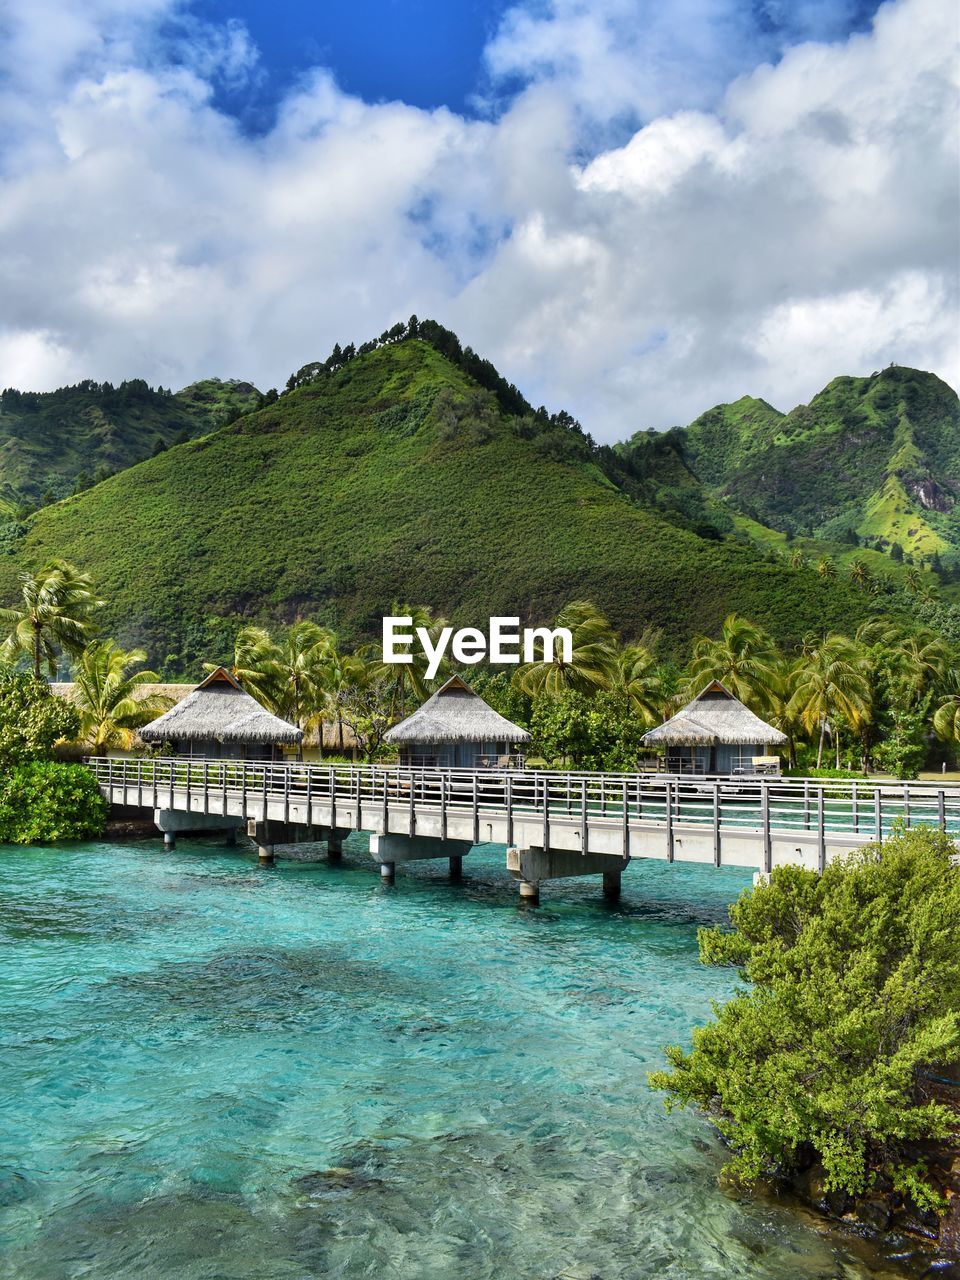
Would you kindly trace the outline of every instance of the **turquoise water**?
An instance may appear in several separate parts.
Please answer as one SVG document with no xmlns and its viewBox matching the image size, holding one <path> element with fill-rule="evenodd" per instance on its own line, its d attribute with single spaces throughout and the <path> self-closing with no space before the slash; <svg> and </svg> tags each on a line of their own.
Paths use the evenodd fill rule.
<svg viewBox="0 0 960 1280">
<path fill-rule="evenodd" d="M 248 855 L 182 842 L 173 855 L 152 844 L 2 851 L 0 1007 L 0 1276 L 28 1280 L 76 1277 L 281 1280 L 394 1276 L 403 1280 L 571 1280 L 862 1277 L 885 1274 L 776 1203 L 739 1203 L 716 1188 L 722 1154 L 706 1123 L 692 1115 L 669 1116 L 644 1081 L 664 1042 L 686 1041 L 690 1027 L 731 990 L 731 975 L 696 964 L 695 927 L 718 920 L 750 877 L 731 870 L 637 862 L 628 869 L 622 903 L 604 905 L 595 879 L 546 885 L 540 910 L 521 910 L 499 847 L 476 850 L 466 859 L 463 884 L 446 884 L 441 863 L 400 868 L 396 887 L 383 887 L 360 838 L 350 838 L 343 866 L 287 861 L 261 870 Z"/>
</svg>

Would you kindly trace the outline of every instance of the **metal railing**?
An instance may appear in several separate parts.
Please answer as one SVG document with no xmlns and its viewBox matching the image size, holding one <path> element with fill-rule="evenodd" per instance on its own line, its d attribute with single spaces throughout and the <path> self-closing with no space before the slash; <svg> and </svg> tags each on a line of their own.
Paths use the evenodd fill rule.
<svg viewBox="0 0 960 1280">
<path fill-rule="evenodd" d="M 385 818 L 395 807 L 441 815 L 444 831 L 446 814 L 472 814 L 477 832 L 480 815 L 505 817 L 511 833 L 514 819 L 535 816 L 542 824 L 544 845 L 548 847 L 551 823 L 571 823 L 585 832 L 588 827 L 616 824 L 624 833 L 624 850 L 630 830 L 665 828 L 671 857 L 673 833 L 679 829 L 713 829 L 719 859 L 719 831 L 763 840 L 763 864 L 768 864 L 771 838 L 791 833 L 810 833 L 819 845 L 821 866 L 828 838 L 848 836 L 861 843 L 887 837 L 895 825 L 929 824 L 960 836 L 960 784 L 748 777 L 731 779 L 677 777 L 663 774 L 625 774 L 503 769 L 458 770 L 335 764 L 277 763 L 176 758 L 91 758 L 87 761 L 104 790 L 112 795 L 122 788 L 124 803 L 192 808 L 199 804 L 206 813 L 226 813 L 228 800 L 237 801 L 244 817 L 249 801 L 307 805 L 326 802 L 348 804 L 359 821 L 360 809 L 376 805 Z"/>
</svg>

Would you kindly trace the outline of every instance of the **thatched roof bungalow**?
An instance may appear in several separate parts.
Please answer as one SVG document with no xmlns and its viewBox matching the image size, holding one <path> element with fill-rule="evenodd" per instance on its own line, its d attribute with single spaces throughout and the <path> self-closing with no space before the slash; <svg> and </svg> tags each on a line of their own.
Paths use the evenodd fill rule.
<svg viewBox="0 0 960 1280">
<path fill-rule="evenodd" d="M 496 767 L 513 763 L 518 758 L 511 755 L 511 747 L 529 742 L 530 734 L 495 711 L 458 676 L 453 676 L 417 710 L 386 733 L 383 741 L 399 748 L 400 764 L 414 767 L 469 768 Z"/>
<path fill-rule="evenodd" d="M 250 695 L 226 669 L 219 667 L 184 698 L 162 716 L 140 729 L 140 736 L 146 743 L 170 743 L 179 755 L 207 758 L 230 758 L 270 760 L 280 756 L 282 747 L 299 747 L 303 738 L 303 730 L 272 714 Z"/>
<path fill-rule="evenodd" d="M 664 767 L 669 773 L 727 774 L 753 772 L 763 768 L 756 762 L 767 757 L 769 747 L 785 745 L 787 738 L 781 731 L 763 721 L 748 708 L 718 681 L 712 681 L 691 701 L 666 722 L 643 736 L 644 745 L 665 747 Z"/>
</svg>

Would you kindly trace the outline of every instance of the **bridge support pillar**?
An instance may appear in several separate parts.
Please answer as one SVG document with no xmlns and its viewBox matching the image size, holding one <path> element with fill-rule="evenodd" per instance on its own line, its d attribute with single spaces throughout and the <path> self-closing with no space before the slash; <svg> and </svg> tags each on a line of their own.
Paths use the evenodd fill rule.
<svg viewBox="0 0 960 1280">
<path fill-rule="evenodd" d="M 382 861 L 379 868 L 380 872 L 381 882 L 385 884 L 393 884 L 395 879 L 395 862 Z"/>
<path fill-rule="evenodd" d="M 459 882 L 462 878 L 463 860 L 463 856 L 451 856 L 449 859 L 449 877 L 452 882 Z"/>
<path fill-rule="evenodd" d="M 348 833 L 348 829 L 342 828 L 330 828 L 327 832 L 326 840 L 328 861 L 333 862 L 337 862 L 342 859 L 343 845 L 343 841 Z"/>
<path fill-rule="evenodd" d="M 622 871 L 618 869 L 613 871 L 607 871 L 603 872 L 603 896 L 610 901 L 618 901 L 621 895 L 621 887 Z"/>
<path fill-rule="evenodd" d="M 454 862 L 460 862 L 473 846 L 469 842 L 461 840 L 444 840 L 438 837 L 418 836 L 409 836 L 397 834 L 370 834 L 370 855 L 381 864 L 381 869 L 387 865 L 391 867 L 390 875 L 391 881 L 395 870 L 395 864 L 424 859 L 449 858 L 452 876 Z"/>
<path fill-rule="evenodd" d="M 242 819 L 226 815 L 204 813 L 171 809 L 155 809 L 153 817 L 156 827 L 163 833 L 165 848 L 171 849 L 175 847 L 177 835 L 186 833 L 205 834 L 224 833 L 235 836 L 237 830 L 242 824 Z"/>
<path fill-rule="evenodd" d="M 540 889 L 538 881 L 519 880 L 519 890 L 521 903 L 530 906 L 538 906 L 540 899 Z"/>
<path fill-rule="evenodd" d="M 611 855 L 552 849 L 507 847 L 507 869 L 520 884 L 521 899 L 532 905 L 539 901 L 539 883 L 544 880 L 599 874 L 602 878 L 604 895 L 609 898 L 619 897 L 622 872 L 629 860 Z"/>
<path fill-rule="evenodd" d="M 266 821 L 261 823 L 251 819 L 248 823 L 248 834 L 255 842 L 257 846 L 258 861 L 260 865 L 272 865 L 275 859 L 274 840 L 274 832 L 270 823 Z"/>
</svg>

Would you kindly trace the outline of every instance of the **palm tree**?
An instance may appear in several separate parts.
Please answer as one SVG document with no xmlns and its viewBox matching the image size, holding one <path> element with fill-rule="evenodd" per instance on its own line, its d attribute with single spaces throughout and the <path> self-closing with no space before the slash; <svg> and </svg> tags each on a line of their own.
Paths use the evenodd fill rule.
<svg viewBox="0 0 960 1280">
<path fill-rule="evenodd" d="M 869 589 L 873 581 L 873 575 L 868 565 L 861 558 L 856 558 L 851 562 L 849 570 L 849 575 L 852 582 L 863 590 Z"/>
<path fill-rule="evenodd" d="M 344 708 L 345 696 L 349 690 L 367 683 L 368 678 L 363 659 L 355 654 L 345 654 L 333 642 L 328 648 L 322 660 L 322 669 L 319 712 L 314 719 L 321 735 L 320 743 L 322 749 L 322 722 L 335 723 L 337 727 L 338 747 L 340 755 L 344 753 Z"/>
<path fill-rule="evenodd" d="M 336 643 L 335 637 L 331 631 L 312 622 L 303 620 L 293 623 L 281 645 L 278 676 L 280 685 L 282 714 L 300 727 L 308 720 L 317 716 L 322 708 L 326 658 L 329 651 Z"/>
<path fill-rule="evenodd" d="M 941 687 L 946 683 L 951 664 L 952 654 L 949 645 L 940 637 L 930 630 L 925 629 L 919 632 L 901 637 L 899 644 L 889 653 L 888 664 L 895 681 L 900 699 L 908 709 L 915 707 L 927 692 Z"/>
<path fill-rule="evenodd" d="M 833 580 L 836 576 L 836 568 L 833 561 L 828 556 L 824 555 L 817 561 L 817 573 L 822 580 Z"/>
<path fill-rule="evenodd" d="M 941 739 L 951 742 L 960 742 L 960 671 L 952 668 L 946 680 L 946 690 L 933 716 L 934 730 Z"/>
<path fill-rule="evenodd" d="M 251 625 L 240 628 L 235 639 L 234 658 L 230 668 L 231 673 L 244 689 L 261 702 L 269 710 L 277 714 L 281 698 L 279 669 L 281 658 L 280 648 L 265 628 Z M 203 663 L 204 669 L 209 672 L 215 670 L 217 664 Z"/>
<path fill-rule="evenodd" d="M 415 641 L 411 649 L 412 662 L 391 664 L 381 663 L 382 668 L 377 677 L 378 682 L 386 681 L 391 687 L 392 714 L 395 720 L 402 719 L 407 713 L 408 697 L 419 703 L 427 698 L 429 684 L 426 674 L 429 661 L 422 645 Z M 390 606 L 393 617 L 408 617 L 412 619 L 409 630 L 415 637 L 418 627 L 426 630 L 433 645 L 437 644 L 441 632 L 448 624 L 447 619 L 434 617 L 429 606 L 394 603 Z M 366 647 L 364 651 L 364 661 L 376 661 L 375 656 L 379 651 L 378 647 Z M 446 664 L 442 662 L 440 671 L 445 674 Z"/>
<path fill-rule="evenodd" d="M 63 560 L 52 560 L 36 574 L 20 573 L 22 605 L 0 609 L 0 621 L 8 626 L 8 635 L 0 650 L 1 659 L 11 663 L 24 656 L 31 663 L 35 678 L 40 680 L 44 667 L 50 676 L 56 675 L 58 656 L 62 651 L 79 656 L 95 629 L 91 615 L 105 603 L 98 598 L 91 578 Z"/>
<path fill-rule="evenodd" d="M 785 734 L 788 740 L 787 747 L 789 768 L 795 767 L 797 762 L 796 741 L 802 733 L 802 725 L 796 713 L 790 707 L 798 665 L 798 660 L 781 655 L 777 664 L 777 679 L 774 688 L 773 709 L 770 721 Z"/>
<path fill-rule="evenodd" d="M 336 641 L 333 633 L 313 622 L 302 620 L 293 624 L 282 641 L 276 641 L 265 628 L 250 626 L 241 629 L 236 638 L 232 673 L 245 688 L 275 714 L 287 719 L 301 727 L 321 711 L 325 656 Z M 212 664 L 204 664 L 206 669 L 213 669 Z"/>
<path fill-rule="evenodd" d="M 803 552 L 800 548 L 796 548 L 792 553 L 789 560 L 790 566 L 795 570 L 805 568 L 808 563 L 807 559 Z"/>
<path fill-rule="evenodd" d="M 614 690 L 624 693 L 643 722 L 649 727 L 660 722 L 666 698 L 663 677 L 650 650 L 641 644 L 623 646 L 618 651 L 610 685 Z"/>
<path fill-rule="evenodd" d="M 833 633 L 823 638 L 810 638 L 805 643 L 794 679 L 794 691 L 788 707 L 789 714 L 796 716 L 808 733 L 819 727 L 817 767 L 821 767 L 825 735 L 829 724 L 833 726 L 839 760 L 839 723 L 842 718 L 857 732 L 871 717 L 871 689 L 869 677 L 869 660 L 859 645 L 848 637 Z"/>
<path fill-rule="evenodd" d="M 552 658 L 529 663 L 518 671 L 517 677 L 521 690 L 532 696 L 570 691 L 589 692 L 610 687 L 617 665 L 617 637 L 606 619 L 591 602 L 575 601 L 564 606 L 557 615 L 554 628 L 567 628 L 571 634 L 570 662 L 565 661 L 560 645 L 554 647 Z"/>
<path fill-rule="evenodd" d="M 110 640 L 90 644 L 82 653 L 73 668 L 75 687 L 73 700 L 80 715 L 79 739 L 97 756 L 112 748 L 130 748 L 134 739 L 136 730 L 169 708 L 171 700 L 163 695 L 138 692 L 146 685 L 157 681 L 157 674 L 147 669 L 132 671 L 146 660 L 146 653 L 141 649 L 125 651 Z"/>
<path fill-rule="evenodd" d="M 695 642 L 688 677 L 688 688 L 695 694 L 712 680 L 719 681 L 740 700 L 757 711 L 774 712 L 782 678 L 781 656 L 772 638 L 757 625 L 732 612 L 723 622 L 720 640 L 700 636 Z"/>
</svg>

